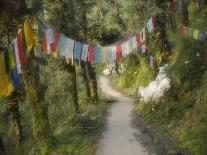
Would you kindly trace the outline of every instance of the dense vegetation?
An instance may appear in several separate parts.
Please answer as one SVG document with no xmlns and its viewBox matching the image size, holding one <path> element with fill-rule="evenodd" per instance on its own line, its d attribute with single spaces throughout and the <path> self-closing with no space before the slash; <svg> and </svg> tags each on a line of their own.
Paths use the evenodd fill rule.
<svg viewBox="0 0 207 155">
<path fill-rule="evenodd" d="M 137 104 L 139 113 L 147 123 L 153 123 L 166 129 L 177 142 L 179 146 L 195 154 L 202 155 L 206 154 L 207 143 L 207 108 L 206 104 L 207 100 L 207 74 L 206 65 L 207 47 L 206 43 L 200 42 L 195 40 L 190 37 L 181 35 L 177 28 L 178 23 L 184 24 L 192 28 L 198 29 L 202 31 L 207 31 L 207 13 L 205 0 L 199 0 L 199 6 L 191 1 L 180 0 L 181 8 L 179 12 L 170 12 L 167 6 L 167 0 L 0 0 L 0 47 L 7 47 L 16 36 L 18 29 L 22 27 L 22 23 L 26 17 L 32 22 L 35 30 L 37 18 L 44 19 L 48 25 L 76 40 L 93 44 L 106 45 L 113 43 L 118 40 L 123 39 L 126 35 L 133 34 L 141 30 L 151 16 L 155 16 L 156 20 L 155 29 L 153 34 L 148 36 L 148 41 L 150 45 L 150 53 L 156 57 L 158 66 L 166 63 L 170 64 L 166 72 L 170 78 L 172 86 L 160 103 L 145 104 L 140 102 Z M 23 154 L 95 154 L 95 145 L 98 132 L 102 126 L 104 114 L 108 106 L 98 90 L 96 76 L 103 66 L 94 66 L 87 63 L 77 64 L 74 66 L 62 61 L 43 55 L 39 44 L 32 53 L 30 59 L 38 62 L 37 66 L 33 64 L 26 64 L 23 70 L 21 85 L 9 97 L 0 97 L 0 154 L 12 154 L 16 153 Z M 141 54 L 139 51 L 135 51 L 128 57 L 122 60 L 118 67 L 124 66 L 120 75 L 113 75 L 112 78 L 114 86 L 123 91 L 130 94 L 137 94 L 137 89 L 141 86 L 146 86 L 156 76 L 157 70 L 152 70 L 146 62 L 146 55 Z M 156 107 L 156 111 L 152 111 L 152 106 Z"/>
<path fill-rule="evenodd" d="M 172 29 L 169 27 L 167 34 L 168 41 L 169 41 L 173 48 L 170 54 L 165 61 L 160 61 L 160 65 L 167 63 L 169 66 L 166 71 L 171 80 L 171 88 L 165 95 L 159 103 L 150 103 L 146 104 L 143 102 L 138 102 L 137 106 L 138 108 L 138 112 L 146 122 L 161 126 L 163 130 L 168 132 L 170 136 L 175 140 L 178 146 L 187 150 L 193 154 L 200 155 L 206 154 L 207 149 L 207 132 L 206 128 L 207 124 L 206 95 L 206 85 L 207 87 L 206 78 L 206 61 L 207 47 L 206 42 L 204 43 L 196 40 L 188 36 L 184 36 L 177 30 Z M 138 88 L 141 86 L 146 86 L 153 80 L 157 73 L 153 72 L 147 64 L 146 58 L 141 56 L 135 52 L 134 54 L 130 56 L 128 60 L 122 62 L 127 65 L 126 70 L 122 73 L 120 77 L 116 75 L 112 75 L 114 86 L 127 93 L 134 95 L 138 93 Z M 202 3 L 199 7 L 192 3 L 188 4 L 189 27 L 203 31 L 207 31 L 206 26 L 207 22 L 206 17 L 206 4 Z M 175 25 L 180 22 L 180 13 L 175 13 L 172 18 L 177 20 Z M 157 60 L 159 60 L 159 53 L 157 53 Z M 152 50 L 157 50 L 153 48 Z M 172 14 L 168 15 L 172 16 Z"/>
</svg>

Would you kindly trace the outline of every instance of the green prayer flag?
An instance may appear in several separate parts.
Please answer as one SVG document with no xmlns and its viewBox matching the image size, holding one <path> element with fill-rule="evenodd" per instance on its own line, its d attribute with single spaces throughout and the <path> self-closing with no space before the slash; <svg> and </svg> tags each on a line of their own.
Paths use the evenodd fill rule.
<svg viewBox="0 0 207 155">
<path fill-rule="evenodd" d="M 8 75 L 10 71 L 10 66 L 9 53 L 8 48 L 4 50 L 4 60 L 5 70 Z"/>
</svg>

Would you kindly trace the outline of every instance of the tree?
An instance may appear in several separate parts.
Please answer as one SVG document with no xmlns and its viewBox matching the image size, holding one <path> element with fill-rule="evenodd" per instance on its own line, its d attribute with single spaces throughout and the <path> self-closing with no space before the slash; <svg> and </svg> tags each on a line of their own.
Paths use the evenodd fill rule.
<svg viewBox="0 0 207 155">
<path fill-rule="evenodd" d="M 40 80 L 39 69 L 39 65 L 38 60 L 35 56 L 33 49 L 30 53 L 30 57 L 23 69 L 23 80 L 25 87 L 27 100 L 28 100 L 31 107 L 32 114 L 33 128 L 33 134 L 35 138 L 35 139 L 41 147 L 41 149 L 42 153 L 43 153 L 47 152 L 50 146 L 55 144 L 55 137 L 54 137 L 50 128 L 47 110 L 47 106 L 45 103 L 45 93 L 46 87 L 42 84 Z"/>
<path fill-rule="evenodd" d="M 3 154 L 7 154 L 6 153 L 3 142 L 2 137 L 0 134 L 0 154 L 5 155 Z"/>
<path fill-rule="evenodd" d="M 180 23 L 183 25 L 188 26 L 189 25 L 188 10 L 188 1 L 182 0 L 180 2 Z"/>
</svg>

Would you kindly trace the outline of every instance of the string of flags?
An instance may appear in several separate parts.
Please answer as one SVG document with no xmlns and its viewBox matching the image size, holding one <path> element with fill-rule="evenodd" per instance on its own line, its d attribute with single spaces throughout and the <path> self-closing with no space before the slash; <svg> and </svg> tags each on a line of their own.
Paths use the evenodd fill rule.
<svg viewBox="0 0 207 155">
<path fill-rule="evenodd" d="M 22 67 L 26 62 L 27 57 L 29 53 L 32 49 L 34 44 L 34 35 L 31 27 L 28 21 L 29 20 L 25 20 L 23 27 L 23 29 L 18 32 L 17 37 L 17 38 L 13 40 L 9 47 L 1 49 L 0 50 L 0 96 L 8 96 L 13 90 L 15 88 L 20 84 L 20 79 L 19 75 L 22 71 Z"/>
<path fill-rule="evenodd" d="M 109 63 L 113 63 L 116 61 L 120 62 L 122 57 L 126 57 L 128 55 L 135 49 L 140 49 L 141 53 L 145 53 L 149 50 L 149 46 L 146 42 L 146 38 L 147 32 L 150 33 L 152 32 L 154 28 L 154 24 L 155 20 L 154 17 L 151 17 L 144 28 L 140 32 L 135 35 L 131 35 L 126 38 L 124 42 L 118 42 L 106 47 L 102 47 L 97 45 L 90 45 L 76 41 L 70 38 L 65 36 L 64 34 L 60 33 L 54 29 L 48 27 L 45 23 L 40 20 L 38 24 L 39 30 L 38 29 L 39 35 L 39 37 L 42 42 L 42 44 L 43 52 L 47 55 L 51 55 L 55 57 L 56 58 L 63 58 L 69 63 L 74 64 L 75 60 L 79 62 L 82 61 L 86 62 L 87 61 L 91 63 L 92 64 Z"/>
<path fill-rule="evenodd" d="M 109 63 L 120 62 L 122 58 L 128 55 L 135 49 L 139 49 L 142 53 L 146 53 L 149 49 L 146 39 L 147 32 L 150 33 L 154 30 L 154 17 L 151 17 L 146 26 L 141 31 L 135 35 L 127 37 L 124 42 L 118 42 L 112 45 L 105 47 L 94 45 L 90 45 L 76 41 L 53 29 L 49 27 L 41 21 L 38 22 L 38 36 L 41 43 L 43 52 L 47 55 L 51 55 L 56 58 L 61 58 L 65 59 L 67 63 L 74 64 L 75 60 L 79 62 L 81 61 L 88 62 L 92 64 Z M 33 49 L 35 41 L 35 35 L 27 18 L 24 22 L 23 27 L 18 33 L 17 36 L 10 45 L 10 46 L 6 48 L 0 49 L 0 96 L 8 96 L 20 83 L 20 75 L 22 72 L 22 68 L 24 64 L 25 64 L 31 50 Z"/>
<path fill-rule="evenodd" d="M 180 31 L 182 35 L 187 36 L 200 41 L 203 42 L 205 42 L 207 38 L 207 33 L 205 32 L 194 29 L 191 28 L 181 24 L 178 25 L 179 31 L 179 33 Z"/>
<path fill-rule="evenodd" d="M 168 6 L 168 10 L 171 12 L 179 12 L 181 7 L 181 1 L 179 0 L 169 0 L 167 4 Z M 193 0 L 193 4 L 195 4 L 198 8 L 200 4 L 200 1 L 198 0 Z M 189 0 L 184 0 L 184 3 L 187 3 L 188 1 Z"/>
</svg>

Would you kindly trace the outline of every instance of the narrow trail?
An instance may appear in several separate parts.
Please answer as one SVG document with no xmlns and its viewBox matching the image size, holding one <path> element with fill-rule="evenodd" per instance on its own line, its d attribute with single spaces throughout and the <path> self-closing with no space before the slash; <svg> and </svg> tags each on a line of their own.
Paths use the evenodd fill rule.
<svg viewBox="0 0 207 155">
<path fill-rule="evenodd" d="M 101 76 L 99 78 L 100 87 L 103 92 L 103 93 L 117 99 L 118 100 L 114 103 L 109 111 L 109 115 L 107 119 L 106 131 L 103 132 L 101 139 L 99 142 L 98 147 L 96 154 L 97 155 L 147 155 L 156 154 L 148 151 L 146 146 L 142 145 L 142 143 L 137 140 L 136 136 L 142 134 L 142 132 L 138 129 L 132 127 L 132 120 L 134 119 L 132 113 L 135 107 L 134 103 L 134 99 L 133 99 L 122 94 L 114 90 L 111 86 L 110 80 L 107 77 Z"/>
</svg>

